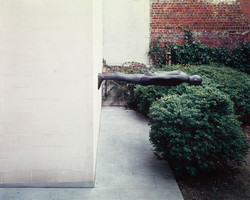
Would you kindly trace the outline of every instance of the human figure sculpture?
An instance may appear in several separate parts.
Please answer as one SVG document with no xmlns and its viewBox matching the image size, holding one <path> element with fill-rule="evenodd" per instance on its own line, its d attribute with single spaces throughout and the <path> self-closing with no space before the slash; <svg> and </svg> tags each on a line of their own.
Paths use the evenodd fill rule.
<svg viewBox="0 0 250 200">
<path fill-rule="evenodd" d="M 101 74 L 103 73 L 98 74 L 98 89 L 99 89 L 103 81 L 103 80 L 107 80 L 122 81 L 129 83 L 137 84 L 145 86 L 151 85 L 168 86 L 175 86 L 185 82 L 189 83 L 189 85 L 201 85 L 202 81 L 202 78 L 198 75 L 189 76 L 185 73 L 181 71 L 177 70 L 177 71 L 166 72 L 162 71 L 156 72 L 148 72 L 144 74 L 131 74 L 117 73 L 113 73 Z"/>
</svg>

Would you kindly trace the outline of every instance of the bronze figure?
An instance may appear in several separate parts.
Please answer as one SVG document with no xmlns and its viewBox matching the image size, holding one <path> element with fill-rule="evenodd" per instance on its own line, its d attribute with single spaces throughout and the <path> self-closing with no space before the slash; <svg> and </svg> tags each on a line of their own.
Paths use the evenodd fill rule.
<svg viewBox="0 0 250 200">
<path fill-rule="evenodd" d="M 117 73 L 113 73 L 101 74 L 103 73 L 98 74 L 98 89 L 99 89 L 104 79 L 105 80 L 124 81 L 124 82 L 142 85 L 145 86 L 151 85 L 168 86 L 175 86 L 185 82 L 189 83 L 191 85 L 201 85 L 202 81 L 202 78 L 198 75 L 189 76 L 185 73 L 181 71 L 177 70 L 179 71 L 163 72 L 165 71 L 153 72 L 148 72 L 144 74 L 131 74 Z"/>
</svg>

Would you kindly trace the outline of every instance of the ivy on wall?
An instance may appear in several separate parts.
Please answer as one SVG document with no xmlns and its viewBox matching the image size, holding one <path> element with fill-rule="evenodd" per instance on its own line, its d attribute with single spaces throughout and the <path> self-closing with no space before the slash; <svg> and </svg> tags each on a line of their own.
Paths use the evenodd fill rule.
<svg viewBox="0 0 250 200">
<path fill-rule="evenodd" d="M 213 63 L 217 63 L 225 65 L 239 70 L 245 72 L 249 74 L 250 72 L 250 43 L 243 42 L 240 46 L 237 46 L 230 50 L 224 47 L 209 47 L 202 45 L 199 40 L 198 42 L 194 36 L 193 30 L 185 29 L 185 44 L 181 45 L 179 44 L 167 43 L 169 42 L 162 43 L 160 37 L 150 43 L 149 51 L 148 54 L 151 60 L 153 65 L 158 68 L 167 63 L 167 52 L 171 52 L 171 60 L 173 64 L 184 64 L 201 65 Z"/>
</svg>

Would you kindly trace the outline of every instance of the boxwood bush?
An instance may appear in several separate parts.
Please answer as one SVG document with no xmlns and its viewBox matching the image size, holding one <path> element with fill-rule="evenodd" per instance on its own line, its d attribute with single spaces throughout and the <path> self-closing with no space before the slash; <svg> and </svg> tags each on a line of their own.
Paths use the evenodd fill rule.
<svg viewBox="0 0 250 200">
<path fill-rule="evenodd" d="M 176 70 L 180 70 L 185 72 L 189 75 L 197 74 L 201 76 L 203 80 L 202 87 L 212 86 L 229 95 L 230 99 L 234 102 L 235 113 L 239 116 L 241 121 L 249 122 L 250 116 L 250 77 L 248 74 L 223 66 L 218 65 L 200 66 L 191 66 L 187 65 L 185 66 L 177 65 L 175 66 L 165 66 L 157 70 L 169 71 Z M 173 87 L 150 86 L 146 87 L 140 86 L 136 86 L 134 96 L 135 101 L 134 101 L 137 105 L 137 110 L 147 115 L 149 110 L 149 108 L 154 101 L 160 98 L 164 95 L 171 94 L 182 94 L 186 93 L 186 89 L 191 86 L 187 84 L 181 84 L 181 85 Z"/>
<path fill-rule="evenodd" d="M 132 103 L 137 104 L 133 106 L 138 111 L 147 116 L 149 112 L 149 109 L 153 102 L 159 99 L 165 95 L 177 94 L 180 95 L 186 93 L 186 88 L 190 87 L 188 83 L 183 83 L 183 84 L 176 86 L 163 86 L 165 87 L 159 86 L 148 86 L 146 87 L 138 85 L 134 88 L 134 102 Z M 211 84 L 215 85 L 215 82 L 211 79 L 207 78 L 206 76 L 202 76 L 202 86 L 200 87 L 206 86 Z M 177 66 L 166 69 L 166 68 L 162 70 L 168 71 L 177 70 L 188 71 L 179 67 L 181 66 Z M 189 75 L 193 75 L 196 73 L 189 72 Z"/>
<path fill-rule="evenodd" d="M 146 87 L 137 85 L 134 90 L 134 103 L 133 101 L 134 107 L 135 109 L 146 116 L 148 115 L 150 106 L 155 100 L 160 98 L 163 97 L 164 94 L 168 94 L 169 87 L 153 86 L 148 86 Z"/>
<path fill-rule="evenodd" d="M 168 160 L 174 167 L 177 171 L 181 172 L 185 171 L 192 175 L 202 171 L 207 171 L 218 167 L 229 161 L 234 161 L 239 164 L 243 161 L 248 151 L 248 144 L 246 138 L 241 132 L 240 125 L 234 114 L 233 103 L 227 95 L 214 87 L 203 87 L 199 86 L 195 87 L 191 86 L 186 89 L 186 93 L 179 95 L 171 95 L 165 96 L 153 103 L 149 115 L 151 128 L 150 135 L 150 140 L 153 145 L 155 153 L 159 158 Z"/>
<path fill-rule="evenodd" d="M 209 66 L 198 66 L 196 67 L 192 66 L 186 67 L 184 70 L 188 73 L 192 73 L 190 74 L 196 73 L 202 76 L 202 77 L 206 77 L 213 81 L 214 82 L 205 83 L 212 85 L 221 91 L 222 91 L 229 95 L 230 98 L 234 103 L 235 114 L 238 115 L 240 120 L 244 122 L 248 122 L 249 124 L 250 114 L 250 75 L 236 70 L 228 67 L 217 65 L 211 65 Z"/>
</svg>

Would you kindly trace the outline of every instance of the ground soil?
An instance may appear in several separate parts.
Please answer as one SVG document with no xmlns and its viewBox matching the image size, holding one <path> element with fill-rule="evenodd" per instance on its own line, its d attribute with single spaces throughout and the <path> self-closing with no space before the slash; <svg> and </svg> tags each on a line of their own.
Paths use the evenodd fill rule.
<svg viewBox="0 0 250 200">
<path fill-rule="evenodd" d="M 250 151 L 246 160 L 248 162 L 240 167 L 232 167 L 225 169 L 218 170 L 205 175 L 200 175 L 196 177 L 176 177 L 178 184 L 183 196 L 184 200 L 250 200 Z M 247 137 L 250 144 L 250 129 L 249 125 L 242 125 L 243 132 Z"/>
</svg>

